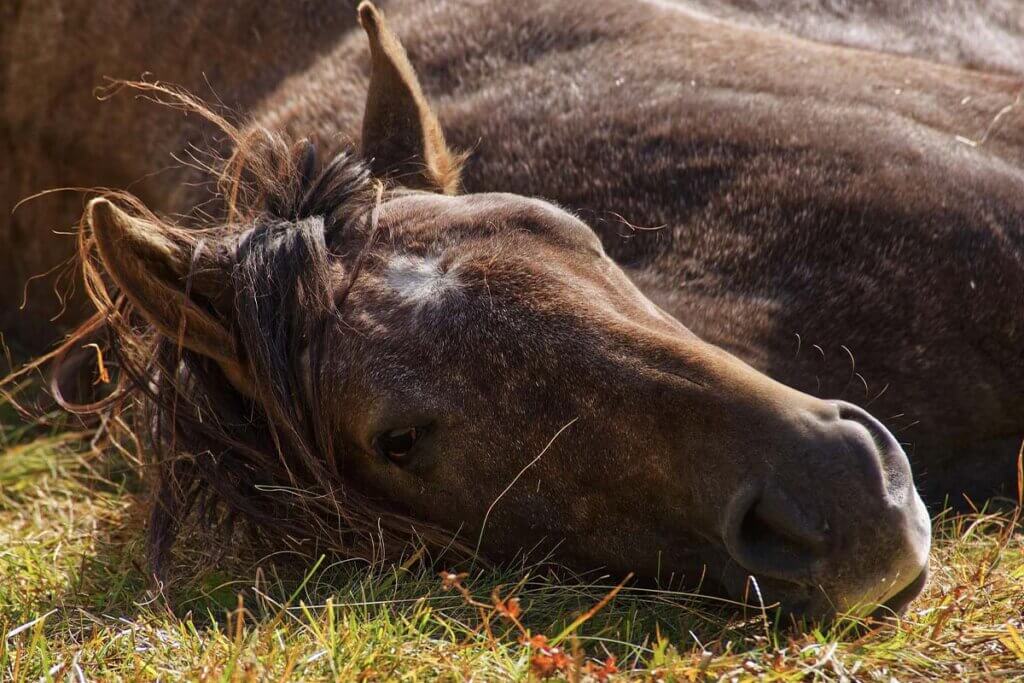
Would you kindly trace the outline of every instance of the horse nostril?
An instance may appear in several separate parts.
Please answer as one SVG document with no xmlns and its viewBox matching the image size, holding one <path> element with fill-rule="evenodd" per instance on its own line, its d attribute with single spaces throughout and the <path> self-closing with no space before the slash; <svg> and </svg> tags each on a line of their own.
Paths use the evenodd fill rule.
<svg viewBox="0 0 1024 683">
<path fill-rule="evenodd" d="M 826 554 L 828 545 L 828 525 L 823 519 L 803 509 L 787 495 L 773 487 L 767 487 L 759 496 L 750 501 L 745 510 L 738 510 L 731 529 L 727 534 L 727 548 L 730 554 L 745 570 L 785 581 L 802 582 L 809 580 L 816 562 Z"/>
</svg>

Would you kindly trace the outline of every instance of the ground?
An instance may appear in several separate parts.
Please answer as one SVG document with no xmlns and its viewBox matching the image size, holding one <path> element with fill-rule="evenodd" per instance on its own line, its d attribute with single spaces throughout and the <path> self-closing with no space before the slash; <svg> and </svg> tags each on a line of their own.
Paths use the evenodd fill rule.
<svg viewBox="0 0 1024 683">
<path fill-rule="evenodd" d="M 180 576 L 165 598 L 152 593 L 143 573 L 144 489 L 127 453 L 89 447 L 89 435 L 73 431 L 64 423 L 25 425 L 7 404 L 0 413 L 0 680 L 257 680 L 526 679 L 548 674 L 570 680 L 632 679 L 655 680 L 917 680 L 1024 679 L 1024 538 L 1013 512 L 936 518 L 930 585 L 905 615 L 893 623 L 865 625 L 850 617 L 829 626 L 797 630 L 775 621 L 770 608 L 739 608 L 683 592 L 626 585 L 619 590 L 605 576 L 554 578 L 549 570 L 529 566 L 502 570 L 473 568 L 444 578 L 414 555 L 401 567 L 326 558 L 270 557 L 250 545 L 193 539 L 182 558 Z M 210 547 L 225 549 L 211 560 Z"/>
</svg>

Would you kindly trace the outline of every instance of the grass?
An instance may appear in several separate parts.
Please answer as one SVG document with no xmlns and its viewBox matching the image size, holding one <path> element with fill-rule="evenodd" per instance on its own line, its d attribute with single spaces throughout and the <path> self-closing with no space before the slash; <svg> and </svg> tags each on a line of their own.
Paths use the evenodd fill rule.
<svg viewBox="0 0 1024 683">
<path fill-rule="evenodd" d="M 771 680 L 965 680 L 1024 679 L 1024 541 L 1007 514 L 978 514 L 937 519 L 930 585 L 901 621 L 862 628 L 852 617 L 801 633 L 774 624 L 770 612 L 740 610 L 688 594 L 626 586 L 616 595 L 607 577 L 595 576 L 561 581 L 536 568 L 481 571 L 444 580 L 414 559 L 399 568 L 323 558 L 313 563 L 269 556 L 243 543 L 227 544 L 215 564 L 207 560 L 214 539 L 193 539 L 182 559 L 182 576 L 166 600 L 151 593 L 143 574 L 144 505 L 133 469 L 115 454 L 91 451 L 83 435 L 58 427 L 20 426 L 12 411 L 0 408 L 0 680 L 259 680 L 526 679 L 551 670 L 559 678 L 600 680 L 610 672 L 608 656 L 614 656 L 615 678 L 655 680 L 760 679 Z"/>
</svg>

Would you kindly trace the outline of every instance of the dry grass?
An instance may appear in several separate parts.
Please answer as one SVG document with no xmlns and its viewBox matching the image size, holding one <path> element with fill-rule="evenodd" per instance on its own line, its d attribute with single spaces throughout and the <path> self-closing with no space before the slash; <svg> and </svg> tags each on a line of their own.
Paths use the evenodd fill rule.
<svg viewBox="0 0 1024 683">
<path fill-rule="evenodd" d="M 193 680 L 526 679 L 561 657 L 554 668 L 567 678 L 603 678 L 608 655 L 614 655 L 619 678 L 682 680 L 762 678 L 766 680 L 963 680 L 1024 679 L 1024 539 L 1011 531 L 1009 515 L 981 514 L 937 520 L 931 583 L 900 622 L 864 630 L 852 618 L 799 634 L 778 626 L 757 609 L 746 614 L 688 594 L 627 586 L 587 619 L 578 619 L 615 588 L 604 576 L 558 579 L 523 568 L 473 573 L 456 581 L 466 591 L 447 590 L 435 572 L 412 560 L 403 568 L 328 561 L 303 564 L 287 558 L 261 558 L 259 550 L 237 545 L 211 568 L 198 555 L 181 559 L 188 568 L 172 593 L 173 610 L 149 592 L 139 565 L 142 557 L 139 482 L 117 456 L 90 451 L 73 432 L 21 427 L 10 411 L 0 416 L 0 498 L 0 677 L 4 680 Z M 186 547 L 209 548 L 209 539 L 197 539 Z M 524 632 L 547 639 L 524 643 Z"/>
</svg>

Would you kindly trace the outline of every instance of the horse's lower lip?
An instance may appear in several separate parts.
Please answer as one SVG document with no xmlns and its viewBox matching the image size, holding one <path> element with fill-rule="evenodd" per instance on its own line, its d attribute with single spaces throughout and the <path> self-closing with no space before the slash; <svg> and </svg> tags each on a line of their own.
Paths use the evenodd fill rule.
<svg viewBox="0 0 1024 683">
<path fill-rule="evenodd" d="M 910 604 L 921 592 L 927 582 L 928 570 L 925 566 L 915 578 L 893 595 L 880 604 L 870 613 L 869 618 L 878 620 L 891 618 L 903 615 Z M 782 606 L 783 612 L 798 617 L 808 617 L 817 618 L 829 621 L 837 616 L 835 611 L 813 599 L 804 598 L 796 600 L 788 605 L 784 602 Z M 827 605 L 831 606 L 831 601 L 827 601 Z"/>
<path fill-rule="evenodd" d="M 838 616 L 835 604 L 817 583 L 792 583 L 764 577 L 758 581 L 757 588 L 753 588 L 751 584 L 744 584 L 746 590 L 739 588 L 737 583 L 727 580 L 722 585 L 723 590 L 735 600 L 741 601 L 749 607 L 756 607 L 759 603 L 765 606 L 773 605 L 786 623 L 791 619 L 830 622 Z M 925 567 L 907 584 L 875 607 L 869 614 L 862 607 L 859 611 L 856 605 L 850 605 L 851 613 L 880 620 L 902 615 L 926 585 L 929 570 Z M 740 575 L 749 575 L 739 566 Z"/>
<path fill-rule="evenodd" d="M 871 615 L 875 619 L 902 615 L 910 604 L 920 593 L 926 584 L 928 576 L 928 571 L 926 566 L 921 571 L 916 578 L 877 608 Z"/>
</svg>

